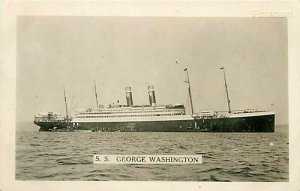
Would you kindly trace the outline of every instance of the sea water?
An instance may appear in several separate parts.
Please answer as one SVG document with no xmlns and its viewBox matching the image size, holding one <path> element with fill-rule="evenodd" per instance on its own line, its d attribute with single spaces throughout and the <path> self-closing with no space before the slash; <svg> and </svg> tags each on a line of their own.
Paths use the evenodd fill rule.
<svg viewBox="0 0 300 191">
<path fill-rule="evenodd" d="M 236 182 L 245 181 L 255 182 L 266 181 L 288 181 L 289 176 L 288 167 L 289 162 L 288 145 L 288 135 L 287 126 L 279 131 L 272 133 L 209 133 L 179 132 L 39 132 L 35 131 L 29 132 L 16 132 L 16 180 L 70 180 L 103 181 L 115 180 L 126 181 L 223 181 L 232 181 Z M 93 154 L 131 155 L 202 155 L 203 159 L 203 164 L 116 164 L 112 165 L 104 164 L 93 164 Z"/>
</svg>

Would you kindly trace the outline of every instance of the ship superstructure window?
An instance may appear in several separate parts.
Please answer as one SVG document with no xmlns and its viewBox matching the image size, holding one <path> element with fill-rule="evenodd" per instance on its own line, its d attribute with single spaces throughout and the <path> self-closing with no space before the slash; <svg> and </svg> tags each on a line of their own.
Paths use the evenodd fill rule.
<svg viewBox="0 0 300 191">
<path fill-rule="evenodd" d="M 140 113 L 122 114 L 115 114 L 103 115 L 99 114 L 93 115 L 85 113 L 87 114 L 85 114 L 77 115 L 78 118 L 119 118 L 126 117 L 143 117 L 143 118 L 147 117 L 151 117 L 156 116 L 156 117 L 163 116 L 170 116 L 183 115 L 183 113 L 181 112 L 167 112 L 169 113 L 163 112 L 159 112 L 155 114 L 153 113 Z"/>
</svg>

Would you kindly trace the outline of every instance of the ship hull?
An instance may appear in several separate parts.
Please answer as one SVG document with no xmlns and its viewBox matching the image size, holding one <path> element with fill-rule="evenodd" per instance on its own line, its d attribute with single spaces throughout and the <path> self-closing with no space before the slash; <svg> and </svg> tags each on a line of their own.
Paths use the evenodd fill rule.
<svg viewBox="0 0 300 191">
<path fill-rule="evenodd" d="M 123 132 L 176 132 L 185 131 L 193 124 L 193 120 L 175 120 L 173 121 L 149 121 L 127 122 L 82 122 L 75 125 L 75 129 L 92 129 L 93 131 L 110 132 L 118 131 Z"/>
<path fill-rule="evenodd" d="M 34 122 L 34 124 L 38 125 L 40 127 L 39 131 L 64 131 L 70 128 L 67 127 L 69 127 L 69 123 L 67 122 L 63 122 L 59 121 L 61 122 Z"/>
<path fill-rule="evenodd" d="M 194 131 L 203 131 L 205 130 L 209 132 L 274 132 L 275 128 L 275 115 L 264 115 L 260 116 L 255 116 L 237 117 L 227 118 L 205 119 L 196 119 L 195 121 L 196 125 L 199 129 L 195 128 Z"/>
<path fill-rule="evenodd" d="M 67 129 L 80 130 L 87 130 L 105 132 L 113 132 L 117 131 L 124 132 L 274 132 L 275 121 L 275 117 L 274 113 L 269 115 L 251 116 L 228 117 L 212 118 L 206 118 L 186 120 L 160 121 L 140 121 L 118 122 L 68 122 L 70 123 L 65 122 L 61 123 L 53 122 L 45 122 L 35 123 L 40 127 L 40 131 L 51 131 Z"/>
</svg>

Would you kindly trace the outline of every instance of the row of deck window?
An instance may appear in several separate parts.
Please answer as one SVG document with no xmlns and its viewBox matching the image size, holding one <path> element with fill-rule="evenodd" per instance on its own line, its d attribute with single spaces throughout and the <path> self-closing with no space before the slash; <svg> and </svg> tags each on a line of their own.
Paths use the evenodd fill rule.
<svg viewBox="0 0 300 191">
<path fill-rule="evenodd" d="M 149 110 L 150 111 L 146 110 L 134 111 L 129 111 L 132 113 L 143 113 L 148 112 L 146 113 L 157 112 L 182 112 L 182 109 L 171 109 L 169 110 L 151 110 L 153 111 Z M 128 113 L 128 111 L 115 111 L 109 112 L 110 111 L 106 112 L 82 112 L 78 114 L 109 114 L 124 113 Z"/>
<path fill-rule="evenodd" d="M 116 115 L 100 116 L 77 116 L 79 118 L 101 118 L 116 117 L 142 117 L 157 116 L 167 116 L 182 115 L 177 113 L 175 114 L 165 114 L 149 115 L 124 115 L 126 116 L 122 115 Z"/>
</svg>

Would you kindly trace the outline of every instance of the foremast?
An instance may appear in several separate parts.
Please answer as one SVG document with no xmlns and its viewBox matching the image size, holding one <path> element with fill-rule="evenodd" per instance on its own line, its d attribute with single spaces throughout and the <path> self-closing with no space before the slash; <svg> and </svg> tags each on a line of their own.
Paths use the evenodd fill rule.
<svg viewBox="0 0 300 191">
<path fill-rule="evenodd" d="M 94 90 L 96 102 L 97 108 L 99 107 L 98 100 L 97 89 L 95 81 L 94 82 Z"/>
<path fill-rule="evenodd" d="M 230 101 L 229 96 L 227 84 L 225 72 L 225 68 L 223 67 L 219 68 L 222 70 L 223 70 L 224 81 L 225 85 L 226 94 L 228 107 L 228 112 L 231 113 Z"/>
<path fill-rule="evenodd" d="M 193 101 L 192 100 L 191 87 L 189 78 L 188 69 L 186 68 L 183 70 L 186 71 L 187 76 L 187 80 L 185 81 L 184 82 L 188 84 L 188 90 L 190 103 L 191 111 L 192 116 L 194 114 Z"/>
<path fill-rule="evenodd" d="M 64 98 L 65 104 L 66 116 L 65 123 L 66 121 L 65 125 L 66 123 L 65 129 L 68 131 L 72 131 L 74 130 L 70 122 L 71 122 L 72 118 L 71 120 L 71 117 L 69 117 L 67 102 L 67 99 L 65 91 L 65 86 L 64 88 Z"/>
<path fill-rule="evenodd" d="M 68 110 L 67 103 L 66 95 L 65 90 L 65 86 L 64 89 L 64 97 L 65 105 L 66 115 L 67 121 L 69 118 Z"/>
</svg>

